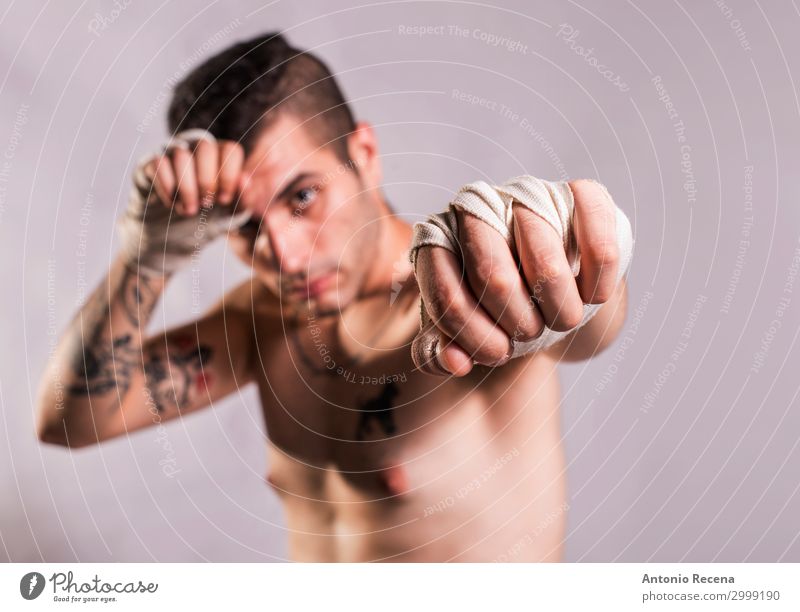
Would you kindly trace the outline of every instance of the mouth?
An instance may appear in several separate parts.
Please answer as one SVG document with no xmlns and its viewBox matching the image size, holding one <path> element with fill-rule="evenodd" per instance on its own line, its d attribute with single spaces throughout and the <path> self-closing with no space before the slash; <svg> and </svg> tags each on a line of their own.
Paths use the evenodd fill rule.
<svg viewBox="0 0 800 612">
<path fill-rule="evenodd" d="M 291 295 L 296 296 L 313 297 L 320 294 L 328 288 L 335 274 L 329 273 L 317 277 L 305 283 L 297 284 L 287 285 L 286 289 Z"/>
</svg>

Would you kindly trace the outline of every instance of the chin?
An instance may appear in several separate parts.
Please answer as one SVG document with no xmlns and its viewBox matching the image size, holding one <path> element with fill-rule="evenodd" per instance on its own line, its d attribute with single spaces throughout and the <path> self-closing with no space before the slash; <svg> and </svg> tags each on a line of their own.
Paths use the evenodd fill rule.
<svg viewBox="0 0 800 612">
<path fill-rule="evenodd" d="M 312 298 L 297 296 L 285 296 L 281 297 L 281 303 L 285 310 L 303 316 L 325 317 L 340 314 L 353 299 L 348 292 L 347 294 L 332 288 Z"/>
<path fill-rule="evenodd" d="M 310 311 L 317 316 L 326 316 L 340 314 L 352 301 L 352 297 L 348 294 L 332 289 L 322 294 L 315 300 L 309 300 L 307 304 Z"/>
<path fill-rule="evenodd" d="M 312 297 L 296 293 L 286 293 L 282 291 L 276 277 L 272 275 L 263 275 L 261 279 L 271 292 L 278 296 L 283 309 L 288 313 L 294 313 L 301 316 L 306 315 L 312 315 L 316 317 L 322 317 L 340 314 L 344 310 L 355 300 L 358 290 L 343 282 L 342 275 L 319 293 Z"/>
</svg>

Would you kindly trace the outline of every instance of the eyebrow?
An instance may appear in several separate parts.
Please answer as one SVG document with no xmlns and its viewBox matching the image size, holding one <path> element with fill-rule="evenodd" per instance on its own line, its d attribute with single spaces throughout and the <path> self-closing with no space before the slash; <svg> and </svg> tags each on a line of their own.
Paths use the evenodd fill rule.
<svg viewBox="0 0 800 612">
<path fill-rule="evenodd" d="M 283 201 L 297 186 L 297 185 L 309 178 L 316 178 L 319 176 L 317 173 L 303 172 L 292 179 L 287 186 L 283 188 L 276 198 L 276 201 Z"/>
</svg>

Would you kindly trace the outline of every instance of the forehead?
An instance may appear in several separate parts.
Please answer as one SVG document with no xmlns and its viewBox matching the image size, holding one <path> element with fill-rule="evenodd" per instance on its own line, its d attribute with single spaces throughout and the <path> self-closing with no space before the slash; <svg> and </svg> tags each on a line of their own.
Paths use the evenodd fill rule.
<svg viewBox="0 0 800 612">
<path fill-rule="evenodd" d="M 328 165 L 335 162 L 335 156 L 329 147 L 321 147 L 311 135 L 312 122 L 304 124 L 289 114 L 279 115 L 261 131 L 245 161 L 244 173 L 250 177 L 244 195 L 245 205 L 254 213 L 260 215 L 266 212 L 267 207 L 295 177 L 302 173 L 325 174 Z"/>
<path fill-rule="evenodd" d="M 256 140 L 246 162 L 248 168 L 254 177 L 276 180 L 285 179 L 298 172 L 300 167 L 327 157 L 329 151 L 318 144 L 309 131 L 313 129 L 313 122 L 303 122 L 286 113 L 278 116 L 263 129 Z"/>
</svg>

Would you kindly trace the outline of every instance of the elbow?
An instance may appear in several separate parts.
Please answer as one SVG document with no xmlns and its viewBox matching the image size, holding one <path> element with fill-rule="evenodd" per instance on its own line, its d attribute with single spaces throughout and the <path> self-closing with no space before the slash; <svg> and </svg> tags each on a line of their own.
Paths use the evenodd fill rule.
<svg viewBox="0 0 800 612">
<path fill-rule="evenodd" d="M 70 432 L 64 420 L 62 419 L 55 422 L 40 422 L 37 428 L 37 437 L 40 443 L 50 445 L 73 449 L 82 448 L 96 444 L 98 440 L 86 435 L 82 435 L 78 432 Z"/>
<path fill-rule="evenodd" d="M 69 445 L 66 438 L 62 433 L 60 434 L 55 428 L 47 427 L 40 427 L 37 428 L 37 436 L 39 441 L 43 444 L 68 447 Z"/>
<path fill-rule="evenodd" d="M 76 422 L 75 415 L 75 407 L 65 401 L 64 395 L 60 393 L 57 386 L 43 384 L 40 388 L 36 401 L 36 435 L 39 441 L 44 444 L 69 448 L 81 448 L 97 443 L 96 436 L 92 435 L 95 427 L 91 427 L 91 434 L 86 432 L 85 423 Z"/>
<path fill-rule="evenodd" d="M 37 416 L 36 423 L 36 435 L 39 441 L 44 444 L 63 446 L 67 446 L 66 439 L 65 422 L 63 418 L 58 418 L 62 411 L 58 410 L 51 398 L 52 393 L 48 387 L 42 386 L 38 395 L 35 412 Z"/>
</svg>

